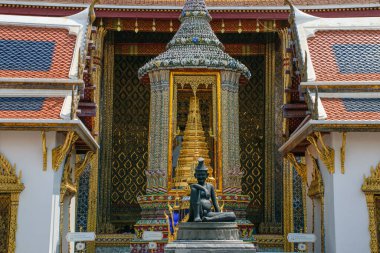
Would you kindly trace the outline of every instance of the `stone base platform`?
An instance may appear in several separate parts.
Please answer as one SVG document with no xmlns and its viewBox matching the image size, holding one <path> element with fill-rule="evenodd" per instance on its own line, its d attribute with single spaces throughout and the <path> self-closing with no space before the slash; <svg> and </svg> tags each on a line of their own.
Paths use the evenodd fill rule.
<svg viewBox="0 0 380 253">
<path fill-rule="evenodd" d="M 224 241 L 216 240 L 218 241 L 208 240 L 202 240 L 198 241 L 180 241 L 182 242 L 175 241 L 166 245 L 165 249 L 165 253 L 214 253 L 212 252 L 221 253 L 230 253 L 234 252 L 245 253 L 249 253 L 256 252 L 254 245 L 249 243 L 245 243 L 241 240 L 233 241 Z"/>
<path fill-rule="evenodd" d="M 228 253 L 235 252 L 248 253 L 256 252 L 255 246 L 250 243 L 246 243 L 239 239 L 239 230 L 236 222 L 190 222 L 179 224 L 179 228 L 176 241 L 170 243 L 165 246 L 165 253 L 206 253 L 204 252 Z"/>
</svg>

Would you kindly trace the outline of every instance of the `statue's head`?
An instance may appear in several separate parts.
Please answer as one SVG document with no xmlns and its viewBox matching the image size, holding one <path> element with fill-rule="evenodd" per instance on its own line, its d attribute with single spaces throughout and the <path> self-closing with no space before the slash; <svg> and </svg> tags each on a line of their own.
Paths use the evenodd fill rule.
<svg viewBox="0 0 380 253">
<path fill-rule="evenodd" d="M 198 164 L 196 168 L 195 169 L 195 173 L 194 175 L 196 179 L 197 177 L 198 183 L 203 184 L 206 180 L 208 177 L 208 169 L 204 164 L 204 160 L 203 158 L 199 158 L 198 160 Z"/>
</svg>

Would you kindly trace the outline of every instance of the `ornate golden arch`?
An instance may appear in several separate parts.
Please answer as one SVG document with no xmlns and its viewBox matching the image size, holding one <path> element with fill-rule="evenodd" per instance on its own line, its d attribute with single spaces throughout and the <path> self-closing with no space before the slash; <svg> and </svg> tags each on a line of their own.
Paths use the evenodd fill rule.
<svg viewBox="0 0 380 253">
<path fill-rule="evenodd" d="M 3 228 L 5 233 L 4 236 L 7 236 L 5 245 L 4 246 L 8 253 L 14 253 L 16 246 L 16 240 L 17 218 L 17 213 L 19 202 L 19 196 L 20 192 L 24 189 L 24 185 L 21 182 L 21 170 L 18 176 L 16 174 L 16 165 L 12 166 L 8 160 L 6 159 L 4 155 L 0 154 L 0 196 L 4 196 L 4 200 L 8 202 L 9 206 L 9 222 L 8 229 L 5 224 Z M 7 204 L 4 201 L 3 204 Z"/>
<path fill-rule="evenodd" d="M 376 168 L 371 167 L 371 173 L 369 177 L 364 177 L 364 181 L 362 187 L 362 191 L 365 193 L 368 211 L 369 217 L 369 230 L 371 239 L 370 244 L 371 253 L 378 253 L 378 243 L 376 218 L 375 197 L 376 195 L 380 195 L 380 162 Z"/>
</svg>

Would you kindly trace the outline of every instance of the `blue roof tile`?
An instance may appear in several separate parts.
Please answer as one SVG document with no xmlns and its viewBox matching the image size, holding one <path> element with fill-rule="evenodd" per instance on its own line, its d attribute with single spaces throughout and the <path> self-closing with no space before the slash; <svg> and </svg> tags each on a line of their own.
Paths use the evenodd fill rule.
<svg viewBox="0 0 380 253">
<path fill-rule="evenodd" d="M 332 46 L 340 73 L 345 74 L 361 74 L 376 73 L 380 73 L 380 45 L 374 44 L 336 44 Z"/>
<path fill-rule="evenodd" d="M 44 97 L 0 97 L 0 111 L 39 111 L 42 109 L 45 99 Z"/>
<path fill-rule="evenodd" d="M 344 98 L 342 99 L 344 107 L 347 111 L 352 112 L 380 112 L 380 98 Z"/>
<path fill-rule="evenodd" d="M 0 69 L 3 70 L 31 71 L 47 71 L 51 68 L 52 62 L 53 54 L 55 46 L 55 42 L 47 41 L 33 41 L 11 40 L 0 40 Z"/>
</svg>

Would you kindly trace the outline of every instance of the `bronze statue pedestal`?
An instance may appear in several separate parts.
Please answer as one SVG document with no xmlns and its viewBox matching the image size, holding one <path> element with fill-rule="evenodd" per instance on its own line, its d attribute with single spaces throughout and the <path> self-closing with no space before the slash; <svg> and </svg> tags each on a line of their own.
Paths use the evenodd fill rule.
<svg viewBox="0 0 380 253">
<path fill-rule="evenodd" d="M 239 230 L 236 222 L 188 222 L 179 224 L 179 228 L 177 236 L 177 240 L 166 245 L 165 248 L 165 253 L 206 253 L 204 252 L 229 253 L 234 252 L 249 253 L 256 252 L 255 246 L 250 243 L 246 243 L 239 239 Z"/>
</svg>

